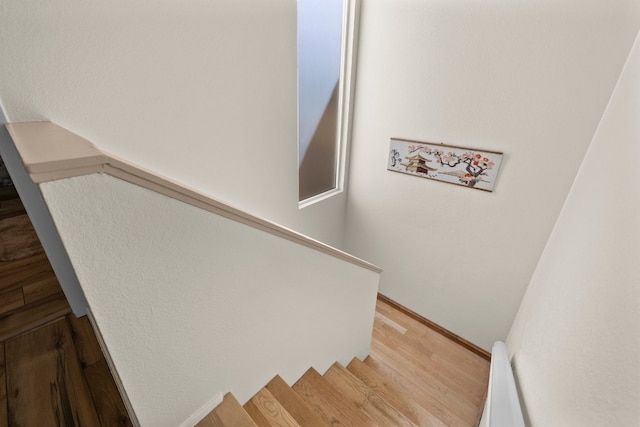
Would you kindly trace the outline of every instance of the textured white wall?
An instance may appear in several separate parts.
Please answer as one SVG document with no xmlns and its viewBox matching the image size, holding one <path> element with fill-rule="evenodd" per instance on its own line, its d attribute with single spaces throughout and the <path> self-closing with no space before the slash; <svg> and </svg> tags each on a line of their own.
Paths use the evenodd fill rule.
<svg viewBox="0 0 640 427">
<path fill-rule="evenodd" d="M 41 188 L 112 358 L 139 420 L 143 426 L 176 427 L 219 393 L 231 391 L 243 403 L 278 373 L 291 384 L 311 366 L 323 373 L 336 360 L 347 364 L 355 355 L 363 359 L 368 354 L 377 290 L 378 274 L 294 243 L 257 230 L 109 176 L 98 174 L 41 184 Z"/>
<path fill-rule="evenodd" d="M 341 195 L 298 212 L 296 120 L 296 0 L 260 0 L 172 1 L 119 0 L 104 2 L 34 0 L 28 2 L 4 1 L 0 4 L 0 96 L 9 121 L 50 120 L 88 139 L 104 150 L 248 211 L 304 233 L 335 246 L 341 246 L 345 196 Z"/>
<path fill-rule="evenodd" d="M 505 339 L 524 292 L 608 100 L 640 24 L 640 1 L 603 2 L 598 0 L 461 1 L 364 0 L 362 10 L 358 73 L 347 214 L 347 250 L 384 268 L 381 292 L 488 350 L 494 340 Z M 504 151 L 505 157 L 493 194 L 386 171 L 390 136 Z"/>
<path fill-rule="evenodd" d="M 531 426 L 640 426 L 640 262 L 640 185 L 637 172 L 640 146 L 640 35 L 623 72 L 530 284 L 509 336 L 508 344 L 513 356 L 513 364 Z"/>
</svg>

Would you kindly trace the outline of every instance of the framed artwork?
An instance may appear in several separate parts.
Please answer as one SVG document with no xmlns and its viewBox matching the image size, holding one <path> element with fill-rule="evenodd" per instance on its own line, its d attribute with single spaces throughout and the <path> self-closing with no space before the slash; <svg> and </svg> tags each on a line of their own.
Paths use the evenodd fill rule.
<svg viewBox="0 0 640 427">
<path fill-rule="evenodd" d="M 503 154 L 499 152 L 475 149 L 442 144 L 421 142 L 396 138 L 391 138 L 389 151 L 388 170 L 459 185 L 490 192 L 493 190 Z"/>
</svg>

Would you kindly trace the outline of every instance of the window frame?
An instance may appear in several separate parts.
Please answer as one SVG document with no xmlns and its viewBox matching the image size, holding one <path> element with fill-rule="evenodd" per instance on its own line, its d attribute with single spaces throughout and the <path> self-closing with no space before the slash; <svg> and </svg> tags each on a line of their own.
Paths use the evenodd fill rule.
<svg viewBox="0 0 640 427">
<path fill-rule="evenodd" d="M 355 89 L 357 54 L 360 14 L 360 0 L 343 0 L 343 11 L 341 60 L 339 81 L 338 114 L 337 121 L 336 144 L 335 186 L 331 189 L 298 201 L 299 210 L 344 192 L 346 185 L 347 164 L 352 132 L 352 123 Z M 299 165 L 298 167 L 298 189 L 300 185 Z M 297 143 L 298 151 L 300 142 L 297 135 Z M 298 119 L 299 117 L 299 104 L 298 106 Z"/>
</svg>

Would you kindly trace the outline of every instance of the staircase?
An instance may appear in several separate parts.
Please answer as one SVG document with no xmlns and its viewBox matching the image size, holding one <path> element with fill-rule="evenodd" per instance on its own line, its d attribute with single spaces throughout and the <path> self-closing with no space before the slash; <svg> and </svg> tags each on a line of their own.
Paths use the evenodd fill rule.
<svg viewBox="0 0 640 427">
<path fill-rule="evenodd" d="M 299 426 L 303 427 L 352 426 L 478 426 L 487 385 L 489 362 L 484 358 L 466 349 L 382 302 L 378 301 L 371 354 L 363 361 L 355 358 L 345 367 L 337 362 L 322 375 L 312 368 L 290 387 L 283 379 L 277 376 L 242 406 L 231 393 L 226 394 L 222 403 L 196 427 L 252 427 Z"/>
</svg>

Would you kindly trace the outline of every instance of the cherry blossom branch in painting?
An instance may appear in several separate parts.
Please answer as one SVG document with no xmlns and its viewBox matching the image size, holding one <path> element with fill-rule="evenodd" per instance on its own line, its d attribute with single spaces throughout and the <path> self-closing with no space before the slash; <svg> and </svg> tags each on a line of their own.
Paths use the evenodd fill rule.
<svg viewBox="0 0 640 427">
<path fill-rule="evenodd" d="M 457 170 L 449 172 L 441 172 L 441 173 L 457 177 L 460 182 L 470 187 L 474 187 L 478 182 L 482 180 L 482 176 L 487 176 L 486 171 L 492 169 L 495 164 L 491 159 L 473 151 L 468 151 L 460 155 L 453 152 L 445 152 L 432 147 L 417 145 L 410 145 L 408 148 L 410 154 L 417 152 L 433 156 L 438 164 L 452 169 L 462 164 L 465 165 L 463 170 Z"/>
</svg>

